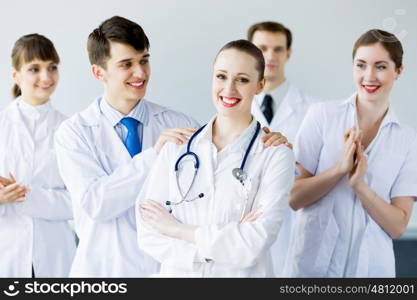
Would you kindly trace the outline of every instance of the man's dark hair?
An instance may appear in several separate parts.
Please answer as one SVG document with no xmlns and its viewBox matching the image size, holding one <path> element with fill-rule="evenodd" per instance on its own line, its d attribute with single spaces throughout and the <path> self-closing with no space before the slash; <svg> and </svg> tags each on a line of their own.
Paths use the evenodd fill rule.
<svg viewBox="0 0 417 300">
<path fill-rule="evenodd" d="M 283 25 L 279 23 L 270 21 L 265 21 L 267 22 L 262 22 L 254 24 L 248 29 L 247 35 L 247 39 L 251 42 L 256 31 L 266 31 L 274 33 L 278 33 L 279 32 L 285 34 L 287 43 L 287 49 L 290 49 L 292 45 L 292 34 L 290 30 L 286 27 Z"/>
<path fill-rule="evenodd" d="M 115 16 L 106 20 L 89 35 L 87 46 L 90 63 L 98 65 L 105 68 L 107 60 L 110 58 L 110 42 L 116 42 L 132 46 L 132 47 L 138 51 L 148 50 L 150 46 L 148 38 L 142 28 L 138 24 L 120 16 Z"/>
</svg>

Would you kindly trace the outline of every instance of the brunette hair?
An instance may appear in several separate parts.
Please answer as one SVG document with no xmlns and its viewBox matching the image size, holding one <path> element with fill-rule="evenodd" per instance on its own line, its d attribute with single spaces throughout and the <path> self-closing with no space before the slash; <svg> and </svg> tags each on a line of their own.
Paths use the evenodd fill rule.
<svg viewBox="0 0 417 300">
<path fill-rule="evenodd" d="M 107 60 L 110 58 L 110 42 L 116 42 L 125 44 L 131 46 L 138 51 L 142 51 L 150 47 L 149 41 L 143 29 L 136 23 L 120 16 L 115 16 L 102 22 L 98 28 L 94 29 L 88 38 L 87 46 L 90 63 L 98 65 L 105 68 Z"/>
<path fill-rule="evenodd" d="M 247 40 L 239 39 L 241 40 L 238 40 L 232 41 L 226 44 L 221 48 L 216 56 L 216 60 L 219 54 L 224 51 L 230 49 L 235 49 L 239 51 L 243 52 L 253 57 L 256 61 L 255 67 L 256 69 L 259 73 L 259 81 L 263 79 L 264 77 L 265 62 L 264 57 L 262 51 L 251 42 Z"/>
<path fill-rule="evenodd" d="M 403 48 L 401 43 L 395 35 L 391 33 L 381 30 L 377 29 L 373 29 L 368 31 L 361 35 L 354 45 L 352 53 L 352 59 L 354 58 L 357 51 L 359 47 L 364 46 L 371 45 L 376 43 L 380 43 L 383 47 L 389 54 L 391 60 L 395 63 L 395 67 L 398 69 L 402 66 L 403 52 Z"/>
<path fill-rule="evenodd" d="M 12 65 L 15 70 L 19 71 L 24 63 L 28 63 L 35 59 L 39 59 L 43 61 L 52 61 L 57 64 L 60 62 L 60 59 L 55 48 L 53 44 L 49 39 L 42 35 L 34 33 L 36 34 L 31 34 L 25 35 L 18 39 L 15 43 L 13 47 L 11 56 L 12 60 Z M 20 87 L 15 83 L 12 88 L 12 94 L 13 98 L 18 98 L 21 94 Z"/>
<path fill-rule="evenodd" d="M 278 33 L 279 32 L 285 34 L 286 38 L 286 43 L 287 49 L 290 49 L 292 45 L 292 34 L 290 30 L 286 27 L 280 23 L 275 22 L 271 21 L 265 21 L 267 22 L 262 22 L 254 24 L 248 29 L 247 35 L 247 39 L 251 42 L 256 31 L 266 31 L 274 33 Z"/>
</svg>

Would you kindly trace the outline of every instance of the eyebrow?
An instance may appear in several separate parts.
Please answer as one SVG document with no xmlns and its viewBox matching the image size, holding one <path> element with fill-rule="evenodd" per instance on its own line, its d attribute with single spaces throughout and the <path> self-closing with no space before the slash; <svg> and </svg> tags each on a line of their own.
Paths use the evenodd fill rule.
<svg viewBox="0 0 417 300">
<path fill-rule="evenodd" d="M 134 60 L 133 58 L 125 58 L 127 59 L 123 59 L 117 62 L 117 63 L 121 63 L 128 62 Z M 149 52 L 148 54 L 143 55 L 140 59 L 149 58 L 150 56 Z"/>
<path fill-rule="evenodd" d="M 388 64 L 388 62 L 386 61 L 378 61 L 374 63 L 377 64 L 383 63 Z M 368 63 L 364 60 L 360 59 L 356 59 L 357 62 Z"/>
<path fill-rule="evenodd" d="M 241 72 L 236 75 L 245 75 L 249 77 L 250 77 L 250 75 L 246 73 L 242 72 Z M 216 70 L 221 72 L 228 73 L 226 72 L 228 71 L 224 70 L 218 69 L 220 70 Z"/>
</svg>

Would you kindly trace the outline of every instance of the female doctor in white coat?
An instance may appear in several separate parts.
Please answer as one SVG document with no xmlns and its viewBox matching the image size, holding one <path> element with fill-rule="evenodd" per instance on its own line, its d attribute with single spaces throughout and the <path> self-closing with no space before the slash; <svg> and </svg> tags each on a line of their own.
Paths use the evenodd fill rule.
<svg viewBox="0 0 417 300">
<path fill-rule="evenodd" d="M 258 122 L 251 116 L 251 106 L 254 96 L 262 90 L 264 83 L 263 75 L 264 63 L 262 52 L 249 41 L 241 40 L 228 43 L 220 51 L 215 60 L 213 77 L 212 96 L 217 113 L 188 143 L 189 150 L 199 157 L 199 168 L 195 175 L 196 156 L 189 155 L 180 160 L 177 173 L 175 172 L 177 159 L 186 152 L 187 145 L 179 146 L 167 143 L 162 150 L 151 172 L 145 190 L 138 196 L 137 207 L 138 244 L 142 249 L 161 263 L 160 276 L 203 277 L 264 277 L 273 276 L 270 252 L 269 248 L 275 239 L 280 228 L 286 203 L 293 183 L 295 164 L 292 151 L 285 146 L 265 148 L 262 143 L 262 135 Z M 235 168 L 240 168 L 246 176 L 237 180 Z M 178 187 L 175 179 L 178 172 Z"/>
<path fill-rule="evenodd" d="M 400 41 L 392 34 L 379 30 L 370 30 L 361 36 L 354 45 L 353 54 L 353 75 L 357 90 L 353 96 L 342 101 L 321 103 L 312 106 L 303 122 L 295 143 L 295 154 L 300 175 L 296 180 L 290 200 L 290 206 L 297 210 L 293 239 L 285 272 L 287 276 L 330 277 L 395 277 L 395 264 L 392 240 L 401 236 L 406 229 L 417 193 L 417 133 L 400 122 L 396 116 L 390 103 L 390 92 L 394 83 L 399 77 L 403 69 L 402 62 L 403 51 Z"/>
<path fill-rule="evenodd" d="M 55 129 L 66 118 L 53 108 L 49 101 L 51 95 L 55 89 L 59 78 L 58 67 L 59 57 L 51 41 L 43 36 L 36 34 L 29 34 L 16 41 L 12 53 L 14 87 L 13 92 L 14 100 L 0 112 L 0 254 L 0 277 L 67 277 L 75 250 L 75 237 L 67 221 L 72 218 L 71 200 L 58 172 L 53 145 L 53 137 Z"/>
</svg>

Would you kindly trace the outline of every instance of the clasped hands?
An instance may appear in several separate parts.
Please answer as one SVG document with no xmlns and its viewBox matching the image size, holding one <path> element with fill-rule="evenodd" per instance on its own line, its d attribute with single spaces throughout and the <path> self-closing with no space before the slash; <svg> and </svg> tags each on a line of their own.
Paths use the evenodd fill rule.
<svg viewBox="0 0 417 300">
<path fill-rule="evenodd" d="M 343 174 L 347 174 L 349 177 L 349 186 L 353 189 L 355 189 L 362 185 L 366 184 L 364 178 L 368 167 L 367 160 L 364 154 L 364 148 L 362 142 L 362 132 L 353 127 L 345 132 L 344 137 L 344 147 L 342 156 L 338 164 L 338 170 Z"/>
<path fill-rule="evenodd" d="M 21 202 L 25 200 L 26 200 L 26 195 L 29 190 L 27 186 L 17 183 L 12 173 L 9 173 L 9 178 L 4 177 L 0 176 L 0 205 L 8 203 Z"/>
</svg>

